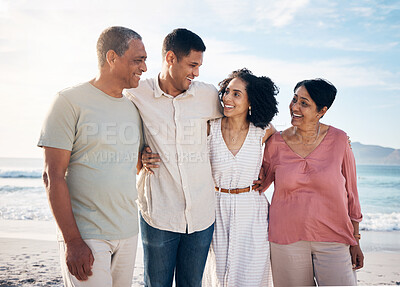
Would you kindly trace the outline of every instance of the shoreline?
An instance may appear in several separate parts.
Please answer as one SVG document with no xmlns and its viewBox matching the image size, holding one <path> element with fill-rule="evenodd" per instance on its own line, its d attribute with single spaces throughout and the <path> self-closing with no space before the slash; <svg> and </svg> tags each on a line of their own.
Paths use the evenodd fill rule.
<svg viewBox="0 0 400 287">
<path fill-rule="evenodd" d="M 54 221 L 0 220 L 0 286 L 63 286 L 60 272 L 58 246 L 56 238 L 56 225 Z M 362 231 L 362 238 L 360 242 L 365 258 L 365 266 L 357 272 L 358 286 L 400 286 L 400 231 L 383 232 L 375 231 Z M 139 237 L 132 287 L 143 286 L 143 251 Z"/>
</svg>

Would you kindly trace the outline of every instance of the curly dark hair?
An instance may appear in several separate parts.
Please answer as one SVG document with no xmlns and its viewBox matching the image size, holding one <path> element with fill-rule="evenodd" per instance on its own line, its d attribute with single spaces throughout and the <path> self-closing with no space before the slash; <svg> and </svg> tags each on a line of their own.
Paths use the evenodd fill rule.
<svg viewBox="0 0 400 287">
<path fill-rule="evenodd" d="M 247 119 L 257 127 L 264 128 L 270 123 L 274 116 L 278 113 L 276 96 L 279 92 L 279 89 L 270 78 L 263 76 L 257 77 L 250 70 L 243 68 L 232 72 L 226 79 L 225 79 L 218 84 L 220 88 L 219 90 L 219 94 L 221 101 L 228 85 L 233 78 L 240 78 L 245 84 L 249 102 L 251 107 L 251 115 L 247 113 Z"/>
</svg>

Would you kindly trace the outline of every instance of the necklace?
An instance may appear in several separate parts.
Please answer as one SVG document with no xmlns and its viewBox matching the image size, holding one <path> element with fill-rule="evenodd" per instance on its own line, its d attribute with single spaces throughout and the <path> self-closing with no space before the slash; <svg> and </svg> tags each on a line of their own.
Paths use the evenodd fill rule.
<svg viewBox="0 0 400 287">
<path fill-rule="evenodd" d="M 237 137 L 231 137 L 231 142 L 234 143 L 235 143 L 237 139 L 235 138 Z"/>
<path fill-rule="evenodd" d="M 247 127 L 246 129 L 241 128 L 236 134 L 237 135 L 232 136 L 231 134 L 232 130 L 231 131 L 229 123 L 227 120 L 227 125 L 228 133 L 230 140 L 234 145 L 237 141 L 242 135 L 244 131 L 247 131 Z"/>
<path fill-rule="evenodd" d="M 303 141 L 303 137 L 299 134 L 297 134 L 297 127 L 295 127 L 295 134 L 300 137 L 301 141 L 302 144 L 305 145 L 314 145 L 316 142 L 319 136 L 320 132 L 320 124 L 318 121 L 318 125 L 317 134 L 313 142 L 311 143 L 304 143 Z"/>
<path fill-rule="evenodd" d="M 238 134 L 237 132 L 236 135 L 232 136 L 231 134 L 231 130 L 229 130 L 229 134 L 230 140 L 232 143 L 236 143 L 240 136 L 242 135 L 243 131 L 244 130 L 239 130 Z"/>
</svg>

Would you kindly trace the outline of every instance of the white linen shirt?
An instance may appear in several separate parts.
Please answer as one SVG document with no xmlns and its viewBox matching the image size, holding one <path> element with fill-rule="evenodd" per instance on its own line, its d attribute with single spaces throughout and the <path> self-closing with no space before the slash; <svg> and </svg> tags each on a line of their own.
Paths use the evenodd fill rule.
<svg viewBox="0 0 400 287">
<path fill-rule="evenodd" d="M 153 227 L 163 230 L 182 233 L 191 233 L 204 230 L 214 223 L 215 217 L 215 203 L 214 184 L 212 176 L 207 147 L 207 120 L 222 117 L 220 104 L 216 88 L 212 85 L 201 82 L 193 81 L 188 90 L 178 96 L 174 97 L 163 92 L 159 86 L 158 77 L 140 81 L 138 88 L 124 90 L 124 95 L 136 105 L 142 118 L 144 137 L 146 142 L 154 153 L 159 153 L 161 160 L 158 168 L 153 169 L 153 175 L 143 169 L 140 172 L 137 184 L 138 196 L 138 206 L 145 221 Z"/>
</svg>

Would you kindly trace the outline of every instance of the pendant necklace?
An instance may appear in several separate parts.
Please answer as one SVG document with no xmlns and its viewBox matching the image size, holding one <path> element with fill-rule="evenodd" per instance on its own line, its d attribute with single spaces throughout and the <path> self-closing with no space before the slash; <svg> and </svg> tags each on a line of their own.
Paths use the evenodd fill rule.
<svg viewBox="0 0 400 287">
<path fill-rule="evenodd" d="M 232 137 L 231 134 L 230 126 L 228 120 L 227 122 L 227 126 L 229 134 L 230 140 L 232 143 L 236 143 L 236 142 L 242 133 L 243 131 L 243 129 L 240 129 L 237 135 Z"/>
</svg>

